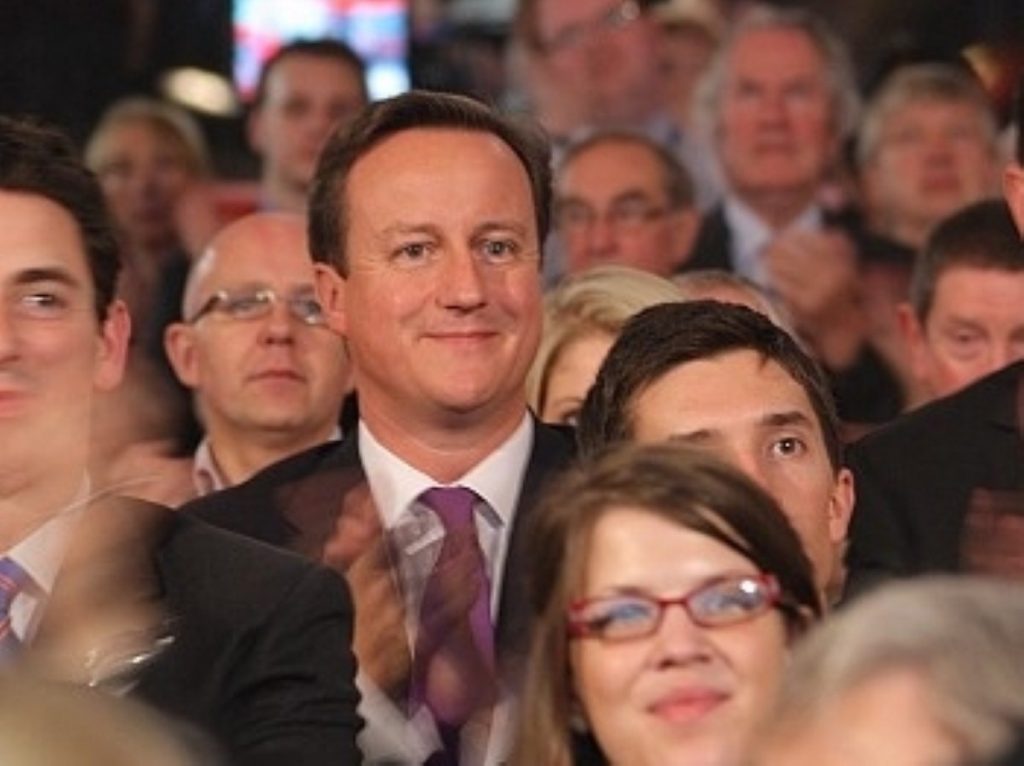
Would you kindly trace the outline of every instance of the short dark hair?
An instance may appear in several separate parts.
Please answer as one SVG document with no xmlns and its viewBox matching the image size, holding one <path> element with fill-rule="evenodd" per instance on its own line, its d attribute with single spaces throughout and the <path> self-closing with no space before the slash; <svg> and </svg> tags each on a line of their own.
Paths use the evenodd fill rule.
<svg viewBox="0 0 1024 766">
<path fill-rule="evenodd" d="M 564 170 L 573 160 L 592 149 L 607 144 L 623 143 L 638 146 L 648 151 L 656 160 L 661 170 L 663 187 L 670 207 L 677 210 L 692 206 L 694 202 L 694 185 L 688 170 L 678 157 L 663 144 L 643 134 L 623 129 L 609 129 L 595 132 L 570 145 L 559 162 L 556 173 Z"/>
<path fill-rule="evenodd" d="M 953 268 L 964 267 L 982 270 L 995 270 L 1013 273 L 1024 272 L 1024 247 L 1009 209 L 1003 200 L 994 199 L 973 203 L 943 220 L 932 233 L 915 261 L 910 288 L 910 302 L 919 321 L 924 324 L 933 306 L 937 284 L 943 273 Z"/>
<path fill-rule="evenodd" d="M 345 196 L 348 177 L 355 163 L 385 139 L 404 131 L 423 128 L 444 128 L 492 134 L 502 140 L 518 157 L 528 176 L 531 187 L 539 242 L 543 242 L 549 226 L 551 199 L 550 151 L 546 138 L 535 124 L 512 119 L 471 98 L 448 93 L 411 91 L 395 97 L 370 104 L 346 129 L 331 136 L 320 157 L 310 195 L 309 220 L 310 249 L 314 260 L 331 263 L 343 274 L 347 274 L 347 257 L 345 243 L 347 225 Z"/>
<path fill-rule="evenodd" d="M 104 320 L 115 294 L 118 275 L 121 267 L 120 248 L 101 188 L 94 174 L 83 165 L 75 147 L 67 136 L 55 129 L 33 120 L 0 116 L 0 189 L 43 197 L 60 206 L 73 218 L 79 227 L 95 294 L 95 312 L 100 321 Z"/>
<path fill-rule="evenodd" d="M 369 102 L 369 95 L 366 82 L 366 65 L 361 56 L 347 44 L 339 40 L 327 38 L 297 40 L 282 46 L 266 60 L 260 72 L 252 100 L 252 109 L 258 109 L 266 100 L 269 79 L 273 71 L 281 61 L 294 56 L 309 56 L 332 60 L 354 71 L 360 83 L 364 102 Z"/>
<path fill-rule="evenodd" d="M 734 351 L 751 350 L 780 365 L 804 390 L 817 417 L 830 462 L 837 472 L 841 466 L 841 443 L 834 401 L 824 374 L 818 364 L 802 350 L 794 338 L 763 315 L 747 307 L 710 300 L 700 300 L 653 306 L 640 312 L 628 321 L 606 357 L 582 407 L 578 429 L 580 448 L 584 455 L 595 453 L 613 443 L 630 440 L 632 433 L 632 407 L 639 394 L 658 379 L 680 365 Z"/>
</svg>

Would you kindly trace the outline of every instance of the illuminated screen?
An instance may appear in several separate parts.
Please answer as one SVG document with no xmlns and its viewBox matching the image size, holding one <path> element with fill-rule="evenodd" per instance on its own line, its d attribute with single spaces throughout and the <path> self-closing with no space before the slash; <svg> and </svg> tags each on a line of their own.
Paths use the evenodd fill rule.
<svg viewBox="0 0 1024 766">
<path fill-rule="evenodd" d="M 329 37 L 343 40 L 355 49 L 367 63 L 368 87 L 372 98 L 377 99 L 401 93 L 410 87 L 407 54 L 408 0 L 234 0 L 233 17 L 234 57 L 234 80 L 241 96 L 247 101 L 253 93 L 263 62 L 283 44 L 298 39 Z"/>
</svg>

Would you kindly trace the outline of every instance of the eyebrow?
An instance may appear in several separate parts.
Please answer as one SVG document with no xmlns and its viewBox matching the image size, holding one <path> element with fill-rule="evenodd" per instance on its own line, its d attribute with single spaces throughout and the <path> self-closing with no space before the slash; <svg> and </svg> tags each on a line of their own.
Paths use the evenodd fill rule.
<svg viewBox="0 0 1024 766">
<path fill-rule="evenodd" d="M 81 281 L 65 269 L 58 267 L 37 267 L 19 271 L 14 278 L 14 283 L 18 285 L 28 285 L 40 282 L 54 282 L 76 288 L 81 286 Z"/>
<path fill-rule="evenodd" d="M 798 426 L 813 427 L 813 421 L 803 412 L 796 410 L 786 411 L 770 413 L 764 416 L 760 420 L 760 424 L 765 426 L 776 427 Z"/>
<path fill-rule="evenodd" d="M 814 422 L 804 413 L 798 410 L 789 410 L 777 412 L 771 412 L 761 416 L 757 421 L 757 425 L 761 427 L 778 428 L 797 426 L 813 428 Z M 671 435 L 668 441 L 704 441 L 712 438 L 718 433 L 718 429 L 714 427 L 706 427 L 694 430 L 679 432 Z"/>
<path fill-rule="evenodd" d="M 474 227 L 472 235 L 474 238 L 497 231 L 510 232 L 524 238 L 528 232 L 527 226 L 519 222 L 510 220 L 504 221 L 486 221 Z"/>
</svg>

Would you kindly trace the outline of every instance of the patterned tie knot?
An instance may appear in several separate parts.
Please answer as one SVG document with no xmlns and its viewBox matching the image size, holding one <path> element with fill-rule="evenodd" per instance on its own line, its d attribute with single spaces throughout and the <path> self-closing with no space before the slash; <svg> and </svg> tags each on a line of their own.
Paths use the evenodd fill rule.
<svg viewBox="0 0 1024 766">
<path fill-rule="evenodd" d="M 477 498 L 476 493 L 467 487 L 435 487 L 424 492 L 421 496 L 422 502 L 437 514 L 441 521 L 446 533 L 454 533 L 466 531 L 472 528 L 474 522 L 473 511 L 473 506 Z"/>
<path fill-rule="evenodd" d="M 28 576 L 24 569 L 12 559 L 5 557 L 0 560 L 0 613 L 7 613 L 11 604 L 29 580 Z"/>
</svg>

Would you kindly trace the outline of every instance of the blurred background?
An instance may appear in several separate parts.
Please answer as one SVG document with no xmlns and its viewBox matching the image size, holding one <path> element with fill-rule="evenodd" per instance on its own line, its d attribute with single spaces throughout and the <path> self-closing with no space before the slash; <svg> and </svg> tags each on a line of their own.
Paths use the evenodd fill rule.
<svg viewBox="0 0 1024 766">
<path fill-rule="evenodd" d="M 243 132 L 244 103 L 259 63 L 284 38 L 336 35 L 345 39 L 371 61 L 370 86 L 376 98 L 416 86 L 466 92 L 498 103 L 515 103 L 506 80 L 505 47 L 516 0 L 87 0 L 0 0 L 0 113 L 31 113 L 60 124 L 82 142 L 106 106 L 128 93 L 158 95 L 182 102 L 200 121 L 213 152 L 217 174 L 225 178 L 254 178 L 258 164 L 247 148 Z M 1014 80 L 1024 68 L 1024 1 L 1014 0 L 804 0 L 832 22 L 851 46 L 864 92 L 897 61 L 967 57 L 1005 113 Z"/>
</svg>

